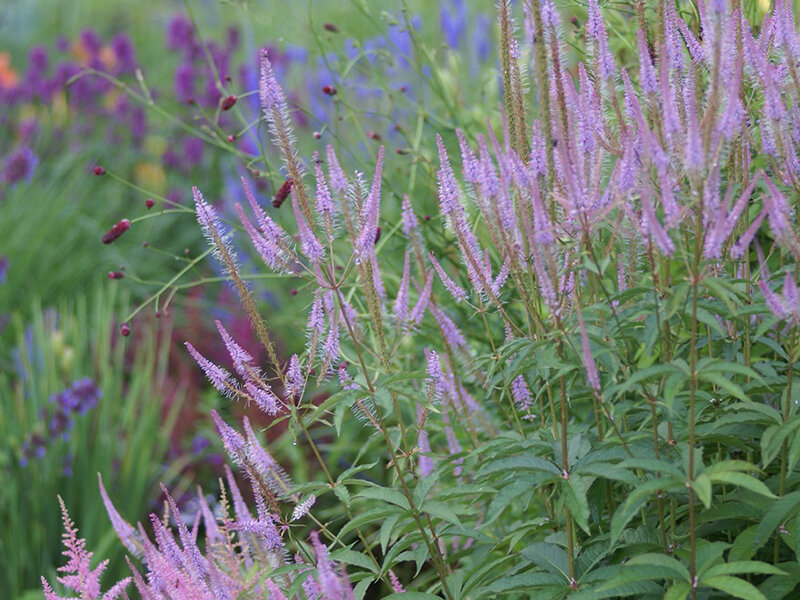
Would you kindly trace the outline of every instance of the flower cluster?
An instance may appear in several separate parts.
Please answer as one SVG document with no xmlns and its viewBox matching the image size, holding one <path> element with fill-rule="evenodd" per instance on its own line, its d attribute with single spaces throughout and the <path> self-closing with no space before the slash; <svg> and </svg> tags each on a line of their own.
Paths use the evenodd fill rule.
<svg viewBox="0 0 800 600">
<path fill-rule="evenodd" d="M 20 462 L 24 467 L 32 457 L 39 459 L 44 456 L 48 445 L 59 439 L 67 440 L 74 426 L 74 415 L 84 415 L 95 407 L 102 396 L 102 391 L 89 377 L 74 382 L 72 386 L 49 397 L 53 409 L 42 408 L 40 417 L 44 425 L 45 433 L 35 432 L 30 434 L 22 444 Z M 71 472 L 71 456 L 66 456 L 63 463 L 65 473 L 69 476 Z"/>
</svg>

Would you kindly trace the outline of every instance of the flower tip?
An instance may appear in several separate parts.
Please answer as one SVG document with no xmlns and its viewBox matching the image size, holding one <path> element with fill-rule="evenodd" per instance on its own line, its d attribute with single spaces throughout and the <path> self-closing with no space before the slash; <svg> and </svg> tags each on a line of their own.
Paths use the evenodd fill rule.
<svg viewBox="0 0 800 600">
<path fill-rule="evenodd" d="M 93 173 L 97 176 L 101 176 L 105 174 L 106 170 L 101 166 L 100 165 L 96 165 L 93 169 Z"/>
</svg>

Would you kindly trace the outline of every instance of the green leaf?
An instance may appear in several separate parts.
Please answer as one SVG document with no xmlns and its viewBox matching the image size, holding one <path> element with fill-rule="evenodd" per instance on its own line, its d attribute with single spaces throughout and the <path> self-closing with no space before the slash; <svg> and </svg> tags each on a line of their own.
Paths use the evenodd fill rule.
<svg viewBox="0 0 800 600">
<path fill-rule="evenodd" d="M 662 575 L 666 578 L 672 576 L 673 579 L 683 580 L 687 582 L 691 581 L 689 571 L 681 562 L 674 558 L 664 554 L 652 553 L 648 553 L 636 556 L 627 562 L 625 566 L 637 566 L 641 565 L 657 567 L 663 571 L 667 572 L 671 575 Z"/>
<path fill-rule="evenodd" d="M 365 555 L 355 551 L 345 548 L 341 548 L 331 553 L 331 558 L 337 561 L 356 566 L 361 567 L 377 574 L 376 565 Z"/>
<path fill-rule="evenodd" d="M 736 472 L 723 472 L 711 474 L 710 479 L 713 483 L 719 483 L 735 485 L 749 490 L 766 497 L 772 498 L 776 497 L 763 482 L 747 474 Z"/>
<path fill-rule="evenodd" d="M 397 600 L 441 600 L 440 596 L 432 594 L 412 591 L 406 591 L 408 592 L 393 593 L 383 597 L 386 600 L 392 599 Z"/>
<path fill-rule="evenodd" d="M 587 497 L 587 490 L 588 488 L 581 477 L 574 475 L 567 480 L 561 479 L 561 486 L 564 499 L 566 504 L 579 527 L 588 534 L 590 534 L 588 519 L 589 517 L 589 507 Z"/>
<path fill-rule="evenodd" d="M 784 571 L 770 564 L 758 561 L 733 561 L 712 567 L 701 577 L 701 584 L 706 577 L 712 577 L 718 575 L 745 574 L 753 573 L 754 574 L 773 574 L 782 575 L 786 574 Z"/>
<path fill-rule="evenodd" d="M 707 474 L 702 473 L 691 482 L 692 489 L 696 492 L 699 500 L 703 503 L 706 508 L 709 508 L 711 504 L 711 493 L 712 491 L 711 480 Z"/>
<path fill-rule="evenodd" d="M 655 493 L 659 490 L 667 491 L 685 486 L 684 480 L 675 478 L 661 478 L 648 481 L 638 486 L 618 508 L 613 516 L 610 530 L 611 544 L 613 545 L 619 538 L 626 525 L 647 501 L 651 495 Z"/>
<path fill-rule="evenodd" d="M 748 582 L 739 578 L 726 575 L 719 575 L 705 578 L 701 581 L 701 585 L 717 589 L 731 596 L 745 600 L 767 600 L 765 596 L 754 586 Z"/>
<path fill-rule="evenodd" d="M 564 585 L 564 580 L 552 573 L 534 572 L 529 572 L 517 575 L 503 576 L 497 581 L 485 588 L 479 588 L 475 592 L 475 597 L 481 596 L 480 591 L 484 589 L 490 594 L 494 595 L 515 590 L 521 590 L 523 591 Z"/>
<path fill-rule="evenodd" d="M 664 596 L 664 600 L 685 600 L 691 591 L 691 587 L 689 583 L 685 582 L 681 582 L 674 585 L 669 588 Z"/>
<path fill-rule="evenodd" d="M 355 585 L 353 592 L 356 600 L 362 600 L 364 597 L 369 586 L 374 580 L 373 578 L 368 578 L 361 581 Z"/>
<path fill-rule="evenodd" d="M 728 560 L 734 562 L 745 561 L 751 558 L 755 553 L 754 541 L 757 527 L 757 525 L 751 525 L 741 532 L 734 541 L 728 555 Z"/>
<path fill-rule="evenodd" d="M 775 500 L 759 524 L 753 540 L 754 548 L 758 549 L 762 546 L 780 524 L 788 520 L 797 510 L 800 505 L 800 491 L 796 491 Z"/>
<path fill-rule="evenodd" d="M 392 531 L 398 520 L 403 516 L 402 513 L 395 513 L 384 520 L 381 525 L 379 537 L 382 550 L 382 553 L 386 554 L 386 549 L 390 540 Z"/>
<path fill-rule="evenodd" d="M 438 475 L 434 472 L 421 480 L 414 491 L 413 498 L 415 506 L 419 506 L 422 505 L 428 494 L 438 480 Z"/>
<path fill-rule="evenodd" d="M 562 576 L 564 581 L 569 581 L 569 576 L 568 557 L 565 549 L 552 543 L 542 542 L 538 542 L 528 546 L 520 552 L 522 557 L 553 574 Z"/>
<path fill-rule="evenodd" d="M 490 462 L 480 469 L 476 477 L 480 478 L 499 471 L 542 471 L 556 476 L 560 476 L 560 470 L 551 462 L 547 460 L 531 454 L 524 454 L 495 460 Z"/>
<path fill-rule="evenodd" d="M 747 397 L 742 388 L 723 375 L 715 372 L 707 372 L 699 371 L 697 374 L 699 379 L 706 381 L 713 384 L 730 395 L 741 400 L 747 400 Z"/>
<path fill-rule="evenodd" d="M 457 515 L 448 505 L 443 502 L 435 500 L 429 500 L 420 507 L 420 512 L 426 512 L 430 515 L 446 521 L 459 527 L 463 526 Z"/>
<path fill-rule="evenodd" d="M 344 484 L 338 484 L 333 487 L 333 491 L 345 507 L 349 507 L 351 500 L 349 492 Z"/>
<path fill-rule="evenodd" d="M 402 493 L 394 489 L 375 486 L 377 487 L 368 487 L 359 492 L 358 497 L 362 498 L 378 500 L 390 503 L 410 511 L 410 507 L 406 498 Z"/>
</svg>

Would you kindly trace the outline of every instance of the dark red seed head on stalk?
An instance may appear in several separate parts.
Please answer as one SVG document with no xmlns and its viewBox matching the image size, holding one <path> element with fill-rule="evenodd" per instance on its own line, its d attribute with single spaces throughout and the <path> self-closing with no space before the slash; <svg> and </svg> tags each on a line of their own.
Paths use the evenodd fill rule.
<svg viewBox="0 0 800 600">
<path fill-rule="evenodd" d="M 105 244 L 109 244 L 117 239 L 126 231 L 130 228 L 131 224 L 128 219 L 123 219 L 116 224 L 103 236 L 102 241 Z"/>
<path fill-rule="evenodd" d="M 131 331 L 130 327 L 127 323 L 123 323 L 120 327 L 120 334 L 125 337 L 129 336 Z"/>
<path fill-rule="evenodd" d="M 229 110 L 236 104 L 237 100 L 236 96 L 231 95 L 222 100 L 221 107 L 221 111 L 225 111 Z"/>
<path fill-rule="evenodd" d="M 98 176 L 103 176 L 106 172 L 106 171 L 102 166 L 98 165 L 93 168 L 93 173 Z"/>
<path fill-rule="evenodd" d="M 293 289 L 290 290 L 290 294 L 293 296 L 296 296 L 297 294 L 297 290 L 293 288 Z"/>
<path fill-rule="evenodd" d="M 154 200 L 151 198 L 150 198 L 146 200 L 145 204 L 147 209 L 151 209 L 155 204 Z"/>
<path fill-rule="evenodd" d="M 322 88 L 322 92 L 327 95 L 329 96 L 333 96 L 337 93 L 337 89 L 335 87 L 328 85 L 324 85 Z"/>
<path fill-rule="evenodd" d="M 382 231 L 380 226 L 379 225 L 376 229 L 376 233 L 374 242 L 376 245 L 379 241 L 381 236 Z"/>
<path fill-rule="evenodd" d="M 290 191 L 294 184 L 293 180 L 291 178 L 287 178 L 286 180 L 278 190 L 274 197 L 272 204 L 274 208 L 280 208 L 280 207 L 289 195 Z"/>
<path fill-rule="evenodd" d="M 339 31 L 338 27 L 335 25 L 331 23 L 324 23 L 323 26 L 324 29 L 332 33 L 338 33 Z"/>
<path fill-rule="evenodd" d="M 124 278 L 124 273 L 121 271 L 110 271 L 108 274 L 108 278 L 111 279 L 120 279 Z"/>
</svg>

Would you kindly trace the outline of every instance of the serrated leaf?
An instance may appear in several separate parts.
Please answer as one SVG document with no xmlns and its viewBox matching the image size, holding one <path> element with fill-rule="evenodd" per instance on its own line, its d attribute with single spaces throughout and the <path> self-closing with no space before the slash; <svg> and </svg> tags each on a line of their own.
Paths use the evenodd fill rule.
<svg viewBox="0 0 800 600">
<path fill-rule="evenodd" d="M 683 487 L 684 483 L 683 479 L 671 478 L 661 478 L 654 480 L 648 481 L 642 484 L 631 492 L 627 499 L 617 509 L 612 519 L 610 534 L 610 539 L 612 546 L 618 540 L 623 530 L 627 524 L 644 504 L 646 503 L 650 496 L 659 490 L 667 491 L 678 488 Z"/>
<path fill-rule="evenodd" d="M 627 562 L 625 566 L 640 566 L 638 565 L 657 567 L 670 573 L 674 579 L 679 579 L 687 582 L 691 581 L 689 571 L 681 562 L 674 558 L 664 554 L 650 553 L 640 555 L 636 556 Z"/>
<path fill-rule="evenodd" d="M 413 498 L 415 506 L 421 506 L 428 495 L 428 494 L 438 480 L 438 475 L 434 472 L 421 480 L 413 492 Z"/>
<path fill-rule="evenodd" d="M 773 574 L 782 575 L 786 574 L 784 571 L 770 564 L 758 561 L 734 561 L 713 566 L 703 575 L 700 581 L 702 583 L 705 578 L 720 575 L 743 574 Z"/>
<path fill-rule="evenodd" d="M 709 508 L 711 504 L 711 493 L 712 489 L 711 480 L 707 474 L 703 473 L 691 481 L 691 486 L 697 495 L 698 499 L 702 502 L 705 507 Z"/>
<path fill-rule="evenodd" d="M 376 574 L 378 573 L 378 571 L 375 564 L 365 555 L 347 548 L 341 548 L 331 552 L 331 558 L 337 561 L 356 566 L 361 567 Z"/>
<path fill-rule="evenodd" d="M 459 527 L 463 526 L 460 520 L 454 511 L 445 503 L 435 500 L 429 500 L 420 508 L 420 512 L 426 512 L 430 515 L 448 522 Z"/>
<path fill-rule="evenodd" d="M 685 600 L 691 591 L 691 587 L 689 583 L 684 582 L 680 582 L 670 587 L 667 591 L 664 596 L 664 600 Z"/>
<path fill-rule="evenodd" d="M 400 492 L 391 488 L 379 487 L 369 487 L 364 489 L 359 492 L 358 497 L 368 499 L 379 500 L 390 503 L 410 511 L 410 508 L 407 498 Z"/>
<path fill-rule="evenodd" d="M 565 549 L 552 543 L 542 542 L 538 542 L 528 546 L 520 552 L 522 557 L 548 571 L 553 574 L 560 575 L 567 581 L 569 580 L 568 571 L 568 557 Z"/>
<path fill-rule="evenodd" d="M 381 525 L 379 537 L 382 553 L 386 554 L 386 549 L 390 540 L 392 531 L 397 522 L 403 515 L 401 513 L 397 513 L 385 519 Z"/>
<path fill-rule="evenodd" d="M 529 454 L 525 454 L 500 459 L 492 461 L 481 468 L 475 477 L 480 478 L 499 471 L 542 471 L 556 476 L 560 476 L 560 470 L 551 462 L 540 457 Z"/>
<path fill-rule="evenodd" d="M 407 591 L 405 592 L 393 593 L 383 597 L 386 600 L 392 599 L 397 600 L 441 600 L 440 596 L 423 592 Z"/>
<path fill-rule="evenodd" d="M 749 475 L 738 472 L 723 472 L 711 474 L 710 479 L 713 483 L 725 483 L 748 489 L 760 495 L 772 498 L 776 497 L 763 482 Z"/>
<path fill-rule="evenodd" d="M 567 480 L 561 480 L 561 487 L 565 502 L 571 513 L 579 527 L 588 534 L 591 534 L 588 522 L 589 514 L 589 507 L 586 494 L 587 488 L 580 477 L 576 476 L 572 476 Z"/>
<path fill-rule="evenodd" d="M 746 600 L 766 600 L 766 597 L 754 586 L 748 582 L 739 578 L 726 575 L 717 575 L 717 576 L 705 578 L 701 583 L 704 587 L 711 587 L 719 590 L 734 597 Z"/>
<path fill-rule="evenodd" d="M 779 498 L 773 502 L 761 521 L 758 525 L 753 542 L 755 549 L 760 548 L 772 534 L 781 523 L 787 521 L 797 510 L 800 505 L 800 491 L 796 491 Z"/>
</svg>

